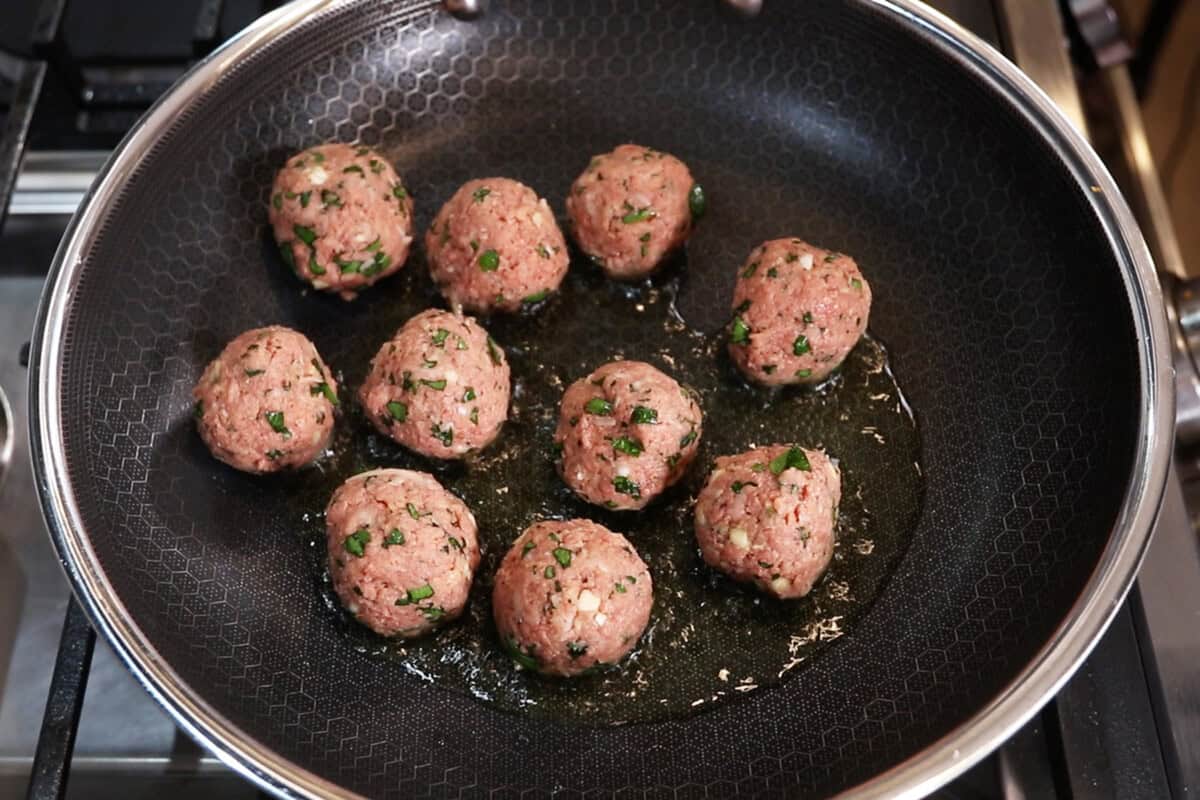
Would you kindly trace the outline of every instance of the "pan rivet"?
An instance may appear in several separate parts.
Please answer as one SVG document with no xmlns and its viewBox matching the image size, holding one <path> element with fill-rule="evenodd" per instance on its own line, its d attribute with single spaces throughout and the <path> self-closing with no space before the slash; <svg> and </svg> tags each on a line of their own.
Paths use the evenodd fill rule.
<svg viewBox="0 0 1200 800">
<path fill-rule="evenodd" d="M 443 0 L 443 4 L 447 11 L 457 18 L 467 20 L 476 18 L 484 13 L 487 7 L 487 0 Z"/>
<path fill-rule="evenodd" d="M 757 16 L 762 10 L 763 0 L 721 0 L 722 4 L 728 9 L 742 17 L 747 18 L 752 18 Z"/>
</svg>

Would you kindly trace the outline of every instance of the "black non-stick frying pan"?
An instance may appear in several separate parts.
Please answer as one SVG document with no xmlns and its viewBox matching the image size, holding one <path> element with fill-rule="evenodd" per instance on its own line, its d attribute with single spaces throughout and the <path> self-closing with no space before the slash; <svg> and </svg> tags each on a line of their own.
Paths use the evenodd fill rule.
<svg viewBox="0 0 1200 800">
<path fill-rule="evenodd" d="M 1098 160 L 1043 95 L 997 54 L 912 0 L 770 2 L 755 21 L 731 19 L 710 3 L 629 0 L 510 0 L 473 21 L 457 20 L 433 2 L 300 2 L 264 18 L 185 77 L 125 139 L 70 228 L 49 279 L 34 346 L 33 443 L 49 527 L 76 590 L 94 622 L 147 688 L 190 733 L 247 776 L 283 795 L 820 795 L 851 789 L 886 797 L 923 793 L 967 768 L 1029 717 L 1085 656 L 1127 590 L 1146 542 L 1164 479 L 1172 410 L 1164 321 L 1151 264 L 1127 208 Z M 520 391 L 497 453 L 461 467 L 429 467 L 477 508 L 489 553 L 479 582 L 523 524 L 541 515 L 595 514 L 649 551 L 661 594 L 675 581 L 708 621 L 681 637 L 666 618 L 627 672 L 573 686 L 540 682 L 489 655 L 486 612 L 403 653 L 362 633 L 330 606 L 313 543 L 330 485 L 358 468 L 423 464 L 370 434 L 348 401 L 334 460 L 296 476 L 265 479 L 236 474 L 209 458 L 190 426 L 190 390 L 204 364 L 238 331 L 277 322 L 304 330 L 353 392 L 375 347 L 410 313 L 436 302 L 419 248 L 404 271 L 351 303 L 301 290 L 263 234 L 272 173 L 294 149 L 333 139 L 371 144 L 392 160 L 416 193 L 419 231 L 457 186 L 473 176 L 510 175 L 533 186 L 556 207 L 590 155 L 632 140 L 680 155 L 707 188 L 710 210 L 684 254 L 648 285 L 617 289 L 575 258 L 567 290 L 538 315 L 488 322 L 510 353 Z M 725 429 L 839 448 L 858 505 L 822 595 L 793 606 L 772 605 L 704 571 L 688 546 L 658 548 L 690 537 L 687 501 L 712 459 L 734 443 Z M 606 355 L 714 365 L 705 402 L 707 439 L 694 476 L 645 519 L 594 512 L 565 497 L 543 453 L 555 382 L 576 377 Z M 757 241 L 792 234 L 854 255 L 874 287 L 871 334 L 839 380 L 822 392 L 767 395 L 737 383 L 719 346 L 736 268 Z M 906 433 L 916 461 L 898 467 L 894 449 L 867 450 L 847 427 L 880 363 L 878 341 L 917 421 Z M 799 641 L 799 661 L 755 690 L 732 690 L 777 642 L 778 625 L 832 621 L 840 634 Z M 614 686 L 644 687 L 618 726 L 602 701 Z M 729 643 L 729 674 L 697 676 L 688 665 L 712 657 L 714 643 Z M 876 546 L 889 555 L 859 570 L 853 558 Z M 857 592 L 867 596 L 844 615 L 829 610 Z M 671 353 L 643 320 L 658 314 Z M 779 429 L 746 427 L 760 413 Z M 713 700 L 677 706 L 701 690 Z M 471 602 L 486 611 L 486 587 Z"/>
</svg>

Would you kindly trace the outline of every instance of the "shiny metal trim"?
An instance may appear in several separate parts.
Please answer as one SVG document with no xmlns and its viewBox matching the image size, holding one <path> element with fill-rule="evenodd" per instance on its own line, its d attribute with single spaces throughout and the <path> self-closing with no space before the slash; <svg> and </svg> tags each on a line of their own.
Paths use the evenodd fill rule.
<svg viewBox="0 0 1200 800">
<path fill-rule="evenodd" d="M 902 24 L 953 59 L 996 92 L 1053 144 L 1097 215 L 1122 266 L 1122 275 L 1135 317 L 1142 395 L 1139 413 L 1137 463 L 1112 536 L 1083 594 L 1040 653 L 999 695 L 945 738 L 846 794 L 860 797 L 913 798 L 925 795 L 963 772 L 1010 736 L 1052 696 L 1088 654 L 1115 614 L 1141 561 L 1161 499 L 1169 461 L 1173 413 L 1170 350 L 1162 299 L 1150 254 L 1112 178 L 1070 122 L 1039 88 L 1001 55 L 955 23 L 916 0 L 856 0 Z M 67 474 L 58 389 L 66 311 L 80 276 L 83 260 L 104 210 L 141 157 L 190 100 L 245 56 L 281 35 L 313 13 L 355 0 L 299 0 L 260 19 L 184 76 L 129 133 L 99 177 L 67 231 L 49 273 L 33 342 L 30 389 L 31 441 L 40 497 L 50 534 L 70 580 L 90 618 L 149 693 L 195 738 L 234 770 L 281 797 L 352 797 L 356 796 L 278 756 L 214 710 L 167 665 L 129 615 L 104 574 L 87 537 Z"/>
<path fill-rule="evenodd" d="M 1066 35 L 1057 3 L 1046 0 L 998 0 L 999 17 L 1002 21 L 1005 43 L 1011 51 L 1012 58 L 1025 74 L 1047 93 L 1077 129 L 1086 135 L 1087 131 L 1085 118 L 1066 44 Z"/>
</svg>

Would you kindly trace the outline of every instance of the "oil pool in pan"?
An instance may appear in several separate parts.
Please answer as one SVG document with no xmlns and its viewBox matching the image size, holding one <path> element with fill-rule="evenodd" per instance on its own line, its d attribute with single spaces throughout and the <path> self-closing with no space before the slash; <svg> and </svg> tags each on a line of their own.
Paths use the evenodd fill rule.
<svg viewBox="0 0 1200 800">
<path fill-rule="evenodd" d="M 847 633 L 872 602 L 901 558 L 919 514 L 923 495 L 917 426 L 889 369 L 883 346 L 868 336 L 858 344 L 834 379 L 817 389 L 770 392 L 745 385 L 724 354 L 725 332 L 707 336 L 688 327 L 674 309 L 675 296 L 686 272 L 677 268 L 637 288 L 615 284 L 576 262 L 558 294 L 534 315 L 492 318 L 484 323 L 509 354 L 513 380 L 511 416 L 496 444 L 464 464 L 435 464 L 412 454 L 372 431 L 351 399 L 376 348 L 404 319 L 436 301 L 418 262 L 370 292 L 355 320 L 371 319 L 371 340 L 354 331 L 355 350 L 319 343 L 331 364 L 342 367 L 343 418 L 330 460 L 289 480 L 298 529 L 310 552 L 315 585 L 324 596 L 332 624 L 342 627 L 350 645 L 379 658 L 380 670 L 396 670 L 506 709 L 588 724 L 617 724 L 685 716 L 785 680 L 821 649 Z M 353 473 L 383 465 L 431 471 L 475 511 L 483 554 L 467 610 L 461 619 L 423 640 L 388 642 L 362 627 L 342 611 L 330 587 L 324 561 L 323 506 L 335 487 Z M 651 569 L 655 584 L 652 620 L 640 644 L 618 670 L 571 680 L 543 678 L 518 669 L 499 645 L 491 617 L 492 575 L 512 540 L 537 518 L 589 517 L 628 536 Z M 844 486 L 832 565 L 810 595 L 798 601 L 777 602 L 714 572 L 701 561 L 692 531 L 691 505 L 716 457 L 777 441 L 823 447 L 840 461 Z M 568 383 L 616 357 L 647 361 L 700 392 L 705 415 L 701 453 L 685 479 L 640 513 L 609 513 L 575 498 L 555 474 L 551 442 L 561 395 Z"/>
</svg>

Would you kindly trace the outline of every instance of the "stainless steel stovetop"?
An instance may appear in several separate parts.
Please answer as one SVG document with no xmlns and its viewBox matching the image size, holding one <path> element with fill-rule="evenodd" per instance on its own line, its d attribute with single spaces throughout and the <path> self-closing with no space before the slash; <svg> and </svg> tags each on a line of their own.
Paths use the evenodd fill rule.
<svg viewBox="0 0 1200 800">
<path fill-rule="evenodd" d="M 938 794 L 944 797 L 1159 797 L 1168 792 L 1182 798 L 1200 790 L 1200 549 L 1182 489 L 1200 484 L 1171 477 L 1157 531 L 1136 589 L 1097 650 L 1050 708 L 980 766 Z M 24 355 L 46 271 L 68 218 L 105 154 L 98 151 L 75 153 L 29 152 L 10 216 L 0 234 L 0 393 L 8 399 L 0 404 L 0 798 L 24 796 L 44 711 L 70 591 L 43 527 L 29 455 Z M 200 750 L 133 679 L 103 642 L 97 643 L 71 769 L 70 797 L 259 797 L 257 790 Z M 932 3 L 1011 54 L 1069 112 L 1082 119 L 1084 111 L 1066 52 L 1056 4 L 1050 0 L 944 0 Z M 1152 174 L 1147 178 L 1140 123 L 1125 110 L 1114 126 L 1112 164 L 1138 211 L 1160 264 L 1184 277 L 1155 208 Z M 1101 72 L 1091 78 L 1107 90 L 1115 108 L 1126 102 L 1120 71 Z M 1200 476 L 1191 459 L 1182 461 L 1185 476 Z"/>
</svg>

